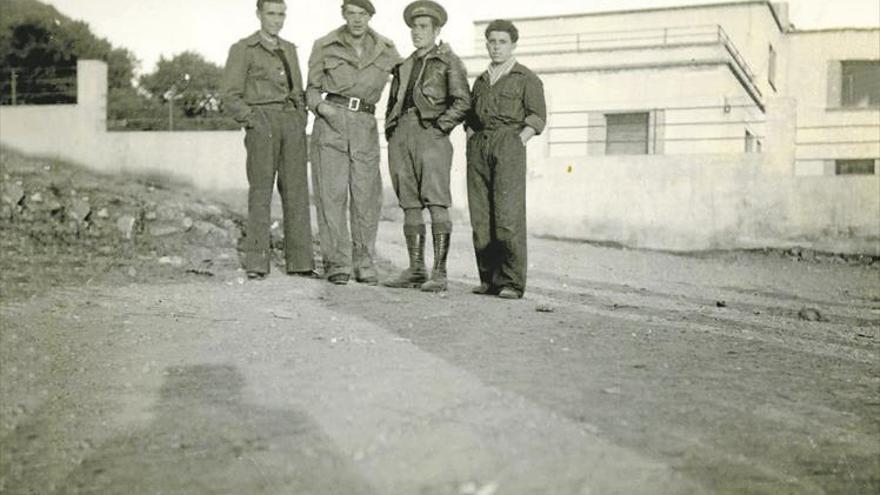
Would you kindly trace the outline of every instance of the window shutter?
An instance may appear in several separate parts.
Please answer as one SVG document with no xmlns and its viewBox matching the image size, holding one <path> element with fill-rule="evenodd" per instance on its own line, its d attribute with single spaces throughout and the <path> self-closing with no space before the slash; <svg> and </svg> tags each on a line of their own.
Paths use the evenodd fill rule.
<svg viewBox="0 0 880 495">
<path fill-rule="evenodd" d="M 587 134 L 587 152 L 589 156 L 600 156 L 605 155 L 606 127 L 605 115 L 600 112 L 589 112 L 587 120 L 588 125 Z"/>
<path fill-rule="evenodd" d="M 842 86 L 841 67 L 841 61 L 837 60 L 832 60 L 828 62 L 827 89 L 827 108 L 837 108 L 841 106 L 841 90 Z"/>
<path fill-rule="evenodd" d="M 649 135 L 649 113 L 610 114 L 606 115 L 607 132 L 605 154 L 610 155 L 643 155 L 648 153 Z"/>
</svg>

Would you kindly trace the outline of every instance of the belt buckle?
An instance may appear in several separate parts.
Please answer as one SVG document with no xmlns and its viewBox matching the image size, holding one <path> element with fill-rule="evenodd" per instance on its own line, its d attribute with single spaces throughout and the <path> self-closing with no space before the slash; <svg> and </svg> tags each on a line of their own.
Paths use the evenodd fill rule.
<svg viewBox="0 0 880 495">
<path fill-rule="evenodd" d="M 361 99 L 352 97 L 350 98 L 349 99 L 347 108 L 351 111 L 356 112 L 360 110 L 361 103 Z"/>
</svg>

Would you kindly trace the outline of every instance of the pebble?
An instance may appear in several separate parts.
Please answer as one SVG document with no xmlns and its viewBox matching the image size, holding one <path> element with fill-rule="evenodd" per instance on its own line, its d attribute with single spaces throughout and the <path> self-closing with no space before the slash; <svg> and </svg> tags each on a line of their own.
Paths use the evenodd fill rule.
<svg viewBox="0 0 880 495">
<path fill-rule="evenodd" d="M 133 228 L 135 224 L 135 218 L 130 215 L 124 215 L 117 220 L 116 224 L 117 228 L 122 234 L 125 239 L 131 239 L 133 232 Z"/>
<path fill-rule="evenodd" d="M 181 257 L 177 256 L 164 256 L 158 259 L 159 264 L 175 266 L 178 267 L 183 265 L 184 261 Z"/>
<path fill-rule="evenodd" d="M 798 313 L 798 317 L 803 320 L 808 321 L 825 321 L 825 319 L 819 310 L 812 308 L 802 308 Z"/>
</svg>

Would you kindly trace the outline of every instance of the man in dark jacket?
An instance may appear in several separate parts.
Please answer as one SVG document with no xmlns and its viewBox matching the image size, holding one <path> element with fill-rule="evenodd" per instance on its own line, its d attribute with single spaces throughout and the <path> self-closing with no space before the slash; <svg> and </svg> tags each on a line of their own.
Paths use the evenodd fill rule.
<svg viewBox="0 0 880 495">
<path fill-rule="evenodd" d="M 546 126 L 546 106 L 542 82 L 532 71 L 518 63 L 513 56 L 519 32 L 510 21 L 497 20 L 490 23 L 485 32 L 488 53 L 491 59 L 490 67 L 475 81 L 472 92 L 473 107 L 466 122 L 470 134 L 467 146 L 467 178 L 470 215 L 473 231 L 473 239 L 481 284 L 473 293 L 495 295 L 507 299 L 520 299 L 525 291 L 527 264 L 526 200 L 526 143 Z"/>
<path fill-rule="evenodd" d="M 446 44 L 437 44 L 437 38 L 448 17 L 442 6 L 431 0 L 419 0 L 407 5 L 403 17 L 410 29 L 416 52 L 392 70 L 393 79 L 386 116 L 390 171 L 393 186 L 405 215 L 404 234 L 409 255 L 409 267 L 395 279 L 385 282 L 386 286 L 398 288 L 420 288 L 428 293 L 447 290 L 446 264 L 452 228 L 448 210 L 451 205 L 450 182 L 452 151 L 449 133 L 462 122 L 470 106 L 470 95 L 465 66 Z M 430 281 L 424 262 L 426 230 L 422 213 L 426 207 L 431 214 L 434 260 Z"/>
<path fill-rule="evenodd" d="M 278 37 L 286 17 L 286 6 L 283 0 L 257 0 L 257 16 L 261 24 L 261 30 L 237 42 L 231 47 L 222 82 L 222 96 L 226 111 L 246 129 L 247 171 L 249 186 L 248 217 L 244 247 L 244 266 L 249 278 L 259 279 L 268 274 L 270 265 L 270 204 L 276 179 L 282 202 L 286 269 L 289 274 L 314 276 L 314 266 L 310 216 L 305 129 L 307 116 L 302 79 L 295 45 Z"/>
</svg>

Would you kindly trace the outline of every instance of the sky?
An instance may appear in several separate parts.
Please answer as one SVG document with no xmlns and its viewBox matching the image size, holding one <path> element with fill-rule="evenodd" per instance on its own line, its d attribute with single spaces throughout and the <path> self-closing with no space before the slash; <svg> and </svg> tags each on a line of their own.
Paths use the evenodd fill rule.
<svg viewBox="0 0 880 495">
<path fill-rule="evenodd" d="M 52 5 L 69 17 L 87 22 L 95 34 L 108 39 L 115 46 L 129 48 L 140 61 L 139 73 L 151 73 L 161 55 L 167 58 L 187 50 L 196 51 L 219 65 L 223 65 L 231 43 L 258 30 L 254 0 L 40 0 Z M 473 21 L 504 17 L 509 18 L 682 5 L 716 3 L 721 0 L 440 0 L 449 13 L 450 20 L 440 36 L 461 55 L 474 55 Z M 789 0 L 790 20 L 800 29 L 816 29 L 834 27 L 880 27 L 880 3 L 876 0 Z M 313 41 L 342 23 L 339 7 L 342 0 L 288 0 L 288 19 L 281 36 L 300 46 L 300 58 L 307 58 Z M 379 32 L 395 41 L 402 55 L 412 51 L 408 30 L 402 20 L 402 10 L 411 0 L 372 0 L 378 11 L 370 24 Z"/>
</svg>

